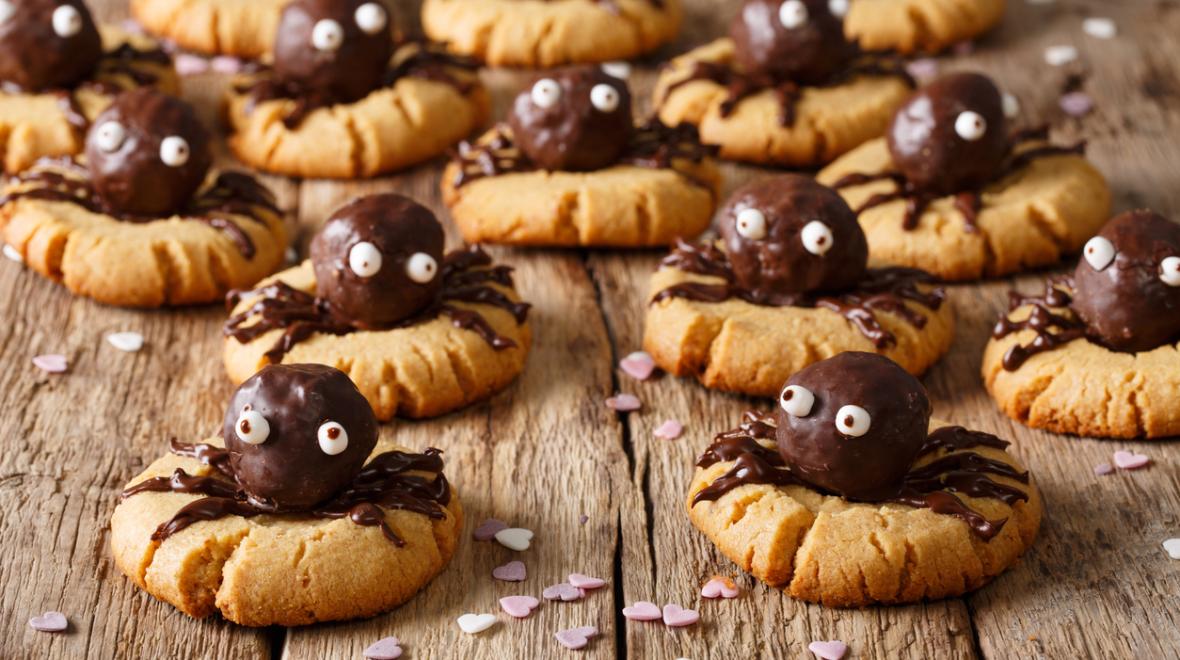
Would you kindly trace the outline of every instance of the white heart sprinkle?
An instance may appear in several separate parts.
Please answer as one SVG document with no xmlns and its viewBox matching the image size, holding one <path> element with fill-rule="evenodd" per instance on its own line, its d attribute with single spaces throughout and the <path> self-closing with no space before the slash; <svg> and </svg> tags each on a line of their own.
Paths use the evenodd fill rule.
<svg viewBox="0 0 1180 660">
<path fill-rule="evenodd" d="M 1171 559 L 1180 560 L 1180 538 L 1172 538 L 1164 541 L 1162 544 L 1165 550 Z"/>
<path fill-rule="evenodd" d="M 510 549 L 517 551 L 522 551 L 527 550 L 530 546 L 534 533 L 530 530 L 522 528 L 507 528 L 496 533 L 494 538 L 502 545 Z"/>
<path fill-rule="evenodd" d="M 144 337 L 140 334 L 136 332 L 127 331 L 125 332 L 118 332 L 107 335 L 106 340 L 116 349 L 126 352 L 137 352 L 144 346 Z"/>
<path fill-rule="evenodd" d="M 12 245 L 5 244 L 3 247 L 3 255 L 7 258 L 15 262 L 23 264 L 24 260 L 21 254 Z"/>
<path fill-rule="evenodd" d="M 1048 47 L 1044 53 L 1044 58 L 1047 63 L 1052 66 L 1062 66 L 1070 63 L 1074 61 L 1078 58 L 1078 51 L 1073 45 L 1057 45 Z"/>
<path fill-rule="evenodd" d="M 1083 22 L 1083 31 L 1090 36 L 1101 39 L 1111 39 L 1117 35 L 1117 27 L 1112 19 L 1100 17 L 1087 18 Z"/>
<path fill-rule="evenodd" d="M 457 622 L 462 631 L 469 634 L 476 634 L 485 631 L 497 622 L 495 615 L 488 613 L 479 614 L 468 613 L 458 617 Z"/>
</svg>

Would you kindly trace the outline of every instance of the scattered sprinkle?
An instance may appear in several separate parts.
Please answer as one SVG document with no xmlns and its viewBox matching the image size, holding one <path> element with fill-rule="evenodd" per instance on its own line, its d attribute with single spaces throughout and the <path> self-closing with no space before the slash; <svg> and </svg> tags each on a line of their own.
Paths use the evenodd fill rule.
<svg viewBox="0 0 1180 660">
<path fill-rule="evenodd" d="M 735 598 L 739 595 L 740 591 L 736 585 L 731 579 L 721 576 L 714 576 L 702 587 L 701 594 L 702 597 L 711 599 L 720 598 L 730 599 Z"/>
<path fill-rule="evenodd" d="M 636 621 L 654 621 L 662 618 L 662 614 L 659 606 L 652 602 L 646 601 L 637 601 L 631 605 L 623 608 L 622 613 L 626 619 Z"/>
<path fill-rule="evenodd" d="M 1105 476 L 1111 474 L 1114 470 L 1113 466 L 1108 463 L 1101 463 L 1096 465 L 1093 470 L 1095 475 L 1100 476 Z"/>
<path fill-rule="evenodd" d="M 395 660 L 403 655 L 403 650 L 397 637 L 390 636 L 379 640 L 368 647 L 364 650 L 363 655 L 367 660 Z"/>
<path fill-rule="evenodd" d="M 912 77 L 921 82 L 927 81 L 937 77 L 939 70 L 939 65 L 936 59 L 930 58 L 920 58 L 909 62 L 906 66 L 907 73 Z"/>
<path fill-rule="evenodd" d="M 209 65 L 212 71 L 219 73 L 232 75 L 240 73 L 243 69 L 243 61 L 235 57 L 221 55 L 214 57 L 210 60 Z"/>
<path fill-rule="evenodd" d="M 522 528 L 506 528 L 495 533 L 494 537 L 497 542 L 510 549 L 517 551 L 527 550 L 530 546 L 534 533 L 530 530 Z"/>
<path fill-rule="evenodd" d="M 520 561 L 512 561 L 504 565 L 495 567 L 492 572 L 493 577 L 498 580 L 510 582 L 519 582 L 524 581 L 527 577 L 527 570 L 525 564 Z"/>
<path fill-rule="evenodd" d="M 1101 17 L 1092 17 L 1084 20 L 1082 26 L 1085 33 L 1092 37 L 1102 39 L 1109 39 L 1114 38 L 1117 34 L 1117 27 L 1112 19 Z"/>
<path fill-rule="evenodd" d="M 106 339 L 113 347 L 121 351 L 128 352 L 137 352 L 144 346 L 144 338 L 140 333 L 129 331 L 124 332 L 118 332 L 107 335 Z"/>
<path fill-rule="evenodd" d="M 457 618 L 457 623 L 462 631 L 469 634 L 476 634 L 486 630 L 496 623 L 496 619 L 495 615 L 488 613 L 477 614 L 473 613 L 466 613 Z"/>
<path fill-rule="evenodd" d="M 1121 450 L 1113 453 L 1113 462 L 1116 467 L 1125 470 L 1135 470 L 1146 466 L 1150 464 L 1151 460 L 1148 456 L 1127 451 Z"/>
<path fill-rule="evenodd" d="M 499 600 L 500 605 L 504 612 L 516 618 L 527 618 L 538 605 L 540 601 L 534 597 L 521 595 L 502 597 Z"/>
<path fill-rule="evenodd" d="M 808 646 L 808 650 L 817 657 L 823 660 L 841 660 L 847 652 L 848 647 L 844 642 L 837 640 L 831 640 L 829 641 L 813 641 Z"/>
<path fill-rule="evenodd" d="M 68 363 L 65 355 L 58 354 L 47 354 L 32 357 L 32 363 L 38 368 L 48 373 L 65 373 L 68 369 Z"/>
<path fill-rule="evenodd" d="M 546 600 L 559 600 L 565 602 L 580 600 L 585 597 L 585 591 L 568 583 L 560 583 L 544 588 L 542 595 Z"/>
<path fill-rule="evenodd" d="M 493 539 L 498 532 L 508 528 L 507 523 L 493 518 L 489 518 L 480 523 L 473 532 L 473 537 L 478 541 L 489 541 Z"/>
<path fill-rule="evenodd" d="M 1075 117 L 1081 117 L 1090 113 L 1094 107 L 1094 101 L 1086 92 L 1076 91 L 1065 94 L 1060 98 L 1059 103 L 1062 110 L 1068 115 Z"/>
<path fill-rule="evenodd" d="M 23 255 L 12 246 L 8 244 L 4 244 L 2 251 L 4 256 L 10 260 L 20 264 L 24 263 Z"/>
<path fill-rule="evenodd" d="M 600 588 L 606 585 L 606 581 L 604 579 L 593 577 L 578 573 L 571 573 L 567 579 L 569 584 L 577 588 L 585 590 L 592 590 Z"/>
<path fill-rule="evenodd" d="M 1075 46 L 1069 45 L 1056 45 L 1046 48 L 1044 55 L 1045 62 L 1052 66 L 1063 66 L 1077 60 L 1079 54 Z"/>
<path fill-rule="evenodd" d="M 142 35 L 144 34 L 142 26 L 136 20 L 128 18 L 119 22 L 120 28 L 123 32 L 136 35 Z"/>
<path fill-rule="evenodd" d="M 590 517 L 585 514 L 581 514 L 579 517 L 579 524 L 584 525 L 588 522 L 589 518 Z"/>
<path fill-rule="evenodd" d="M 673 627 L 683 627 L 693 625 L 699 621 L 700 615 L 696 610 L 684 608 L 675 604 L 667 604 L 663 606 L 662 615 L 663 621 L 666 626 Z"/>
<path fill-rule="evenodd" d="M 1165 550 L 1171 559 L 1180 560 L 1180 538 L 1171 538 L 1164 541 L 1162 545 Z"/>
<path fill-rule="evenodd" d="M 625 80 L 629 78 L 632 72 L 632 67 L 628 62 L 622 61 L 604 62 L 601 67 L 604 72 L 613 77 Z"/>
<path fill-rule="evenodd" d="M 186 53 L 178 53 L 173 60 L 175 69 L 178 75 L 183 76 L 193 76 L 206 73 L 209 69 L 209 62 L 207 59 L 194 55 Z"/>
<path fill-rule="evenodd" d="M 1018 97 L 1005 91 L 1002 96 L 1002 106 L 1005 117 L 1011 119 L 1016 118 L 1019 114 L 1021 109 L 1021 105 Z"/>
<path fill-rule="evenodd" d="M 680 422 L 670 419 L 665 421 L 653 431 L 653 435 L 658 438 L 666 440 L 674 440 L 680 437 L 683 431 L 683 426 Z"/>
<path fill-rule="evenodd" d="M 555 635 L 558 642 L 567 648 L 575 650 L 585 647 L 588 643 L 590 638 L 598 636 L 598 629 L 593 626 L 584 626 L 576 628 L 558 631 Z"/>
<path fill-rule="evenodd" d="M 620 394 L 609 398 L 605 402 L 607 407 L 618 412 L 628 412 L 637 410 L 641 408 L 641 404 L 639 400 L 636 396 L 629 394 Z"/>
<path fill-rule="evenodd" d="M 655 368 L 654 360 L 649 353 L 641 351 L 636 351 L 626 356 L 619 362 L 619 366 L 622 371 L 633 378 L 642 381 L 650 378 Z"/>
<path fill-rule="evenodd" d="M 68 621 L 66 617 L 63 613 L 55 611 L 47 611 L 42 614 L 29 619 L 29 626 L 34 629 L 41 632 L 60 632 L 66 630 L 68 626 Z"/>
</svg>

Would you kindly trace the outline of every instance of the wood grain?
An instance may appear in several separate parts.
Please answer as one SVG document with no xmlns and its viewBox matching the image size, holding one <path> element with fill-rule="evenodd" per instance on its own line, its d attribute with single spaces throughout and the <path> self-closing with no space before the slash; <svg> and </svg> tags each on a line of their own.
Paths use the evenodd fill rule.
<svg viewBox="0 0 1180 660">
<path fill-rule="evenodd" d="M 979 384 L 979 360 L 989 329 L 1012 285 L 1033 289 L 1041 274 L 951 288 L 960 317 L 953 351 L 925 377 L 939 416 L 1009 438 L 1041 483 L 1049 511 L 1039 541 L 1021 564 L 972 597 L 906 607 L 836 610 L 798 603 L 743 576 L 688 524 L 682 502 L 695 454 L 757 401 L 708 391 L 669 376 L 638 384 L 613 367 L 618 358 L 640 346 L 647 282 L 660 254 L 494 249 L 496 257 L 517 266 L 517 282 L 533 309 L 535 347 L 520 382 L 489 402 L 436 420 L 388 424 L 382 431 L 410 447 L 440 446 L 464 503 L 469 529 L 489 515 L 538 531 L 533 548 L 522 554 L 465 537 L 452 566 L 405 607 L 368 621 L 295 629 L 248 630 L 218 620 L 194 621 L 134 589 L 114 568 L 107 548 L 108 520 L 121 484 L 162 451 L 168 436 L 193 437 L 216 429 L 231 389 L 219 364 L 222 311 L 217 306 L 145 313 L 116 309 L 81 300 L 10 262 L 0 263 L 0 393 L 0 429 L 6 439 L 0 458 L 0 658 L 179 658 L 355 658 L 373 640 L 394 633 L 413 658 L 552 657 L 564 652 L 552 637 L 559 628 L 596 624 L 603 632 L 583 657 L 688 658 L 806 657 L 810 640 L 840 638 L 851 644 L 853 657 L 974 658 L 1176 657 L 1180 652 L 1180 562 L 1170 562 L 1158 544 L 1180 530 L 1180 452 L 1174 442 L 1130 443 L 1068 438 L 1028 430 L 1002 417 Z M 940 60 L 945 68 L 984 70 L 1021 98 L 1026 122 L 1051 121 L 1060 139 L 1089 138 L 1091 154 L 1116 190 L 1116 209 L 1147 205 L 1180 218 L 1180 42 L 1180 4 L 1170 0 L 1104 1 L 1062 0 L 1044 7 L 1013 0 L 1004 27 L 960 60 Z M 385 190 L 410 194 L 445 215 L 438 198 L 438 162 L 396 176 L 360 183 L 296 182 L 268 177 L 304 245 L 333 208 L 355 195 Z M 497 612 L 499 596 L 538 592 L 574 571 L 610 578 L 612 586 L 578 603 L 544 604 L 529 620 L 503 621 L 481 636 L 464 636 L 453 622 L 464 611 Z M 1042 49 L 1061 42 L 1078 45 L 1097 111 L 1082 120 L 1067 118 L 1056 105 L 1066 74 L 1042 64 Z M 718 35 L 738 3 L 687 0 L 688 19 L 681 41 L 647 62 L 633 83 L 645 101 L 657 60 Z M 623 621 L 619 608 L 638 599 L 700 607 L 703 624 L 685 631 Z M 1092 467 L 1121 447 L 1149 453 L 1156 463 L 1145 471 L 1094 477 Z M 185 94 L 214 122 L 223 80 L 205 75 L 188 81 Z M 737 577 L 745 592 L 736 602 L 700 602 L 699 585 L 714 573 Z M 61 609 L 72 621 L 66 635 L 36 633 L 26 619 L 47 609 Z M 500 114 L 527 73 L 486 72 Z M 1084 36 L 1079 23 L 1091 13 L 1114 17 L 1122 34 L 1110 42 Z M 519 555 L 528 565 L 529 579 L 518 585 L 492 581 L 491 568 Z M 148 339 L 143 352 L 120 354 L 102 339 L 117 330 L 137 330 Z M 645 408 L 625 417 L 608 412 L 601 402 L 615 390 L 638 394 Z M 30 365 L 31 356 L 52 351 L 69 356 L 70 374 L 47 376 Z M 686 434 L 676 442 L 654 439 L 651 431 L 668 417 L 685 422 Z M 727 165 L 727 190 L 767 171 Z M 123 18 L 123 0 L 93 1 L 106 21 Z"/>
</svg>

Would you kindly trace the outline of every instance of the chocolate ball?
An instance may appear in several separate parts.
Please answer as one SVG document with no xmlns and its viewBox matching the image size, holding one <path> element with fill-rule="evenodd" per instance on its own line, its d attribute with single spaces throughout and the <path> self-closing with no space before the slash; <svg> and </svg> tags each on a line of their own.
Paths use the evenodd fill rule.
<svg viewBox="0 0 1180 660">
<path fill-rule="evenodd" d="M 753 182 L 735 191 L 719 217 L 719 230 L 737 282 L 745 289 L 766 294 L 789 294 L 843 290 L 854 286 L 865 274 L 868 255 L 867 241 L 856 216 L 839 194 L 807 177 L 796 175 L 780 175 Z"/>
<path fill-rule="evenodd" d="M 0 81 L 26 91 L 36 92 L 56 88 L 71 88 L 91 75 L 103 53 L 101 38 L 89 10 L 81 0 L 0 0 Z"/>
<path fill-rule="evenodd" d="M 445 238 L 441 225 L 430 210 L 403 196 L 392 194 L 380 194 L 360 198 L 336 210 L 310 244 L 310 254 L 316 275 L 318 295 L 327 300 L 333 313 L 363 328 L 387 327 L 407 319 L 434 303 L 442 286 L 442 269 Z"/>
<path fill-rule="evenodd" d="M 239 386 L 230 400 L 223 427 L 223 437 L 236 480 L 251 502 L 264 509 L 279 511 L 306 510 L 326 502 L 351 482 L 377 444 L 378 424 L 369 404 L 346 374 L 332 367 L 314 364 L 268 365 Z"/>
<path fill-rule="evenodd" d="M 978 188 L 992 181 L 999 172 L 1009 152 L 1009 130 L 1004 112 L 1001 92 L 988 77 L 973 73 L 959 73 L 942 77 L 914 93 L 894 114 L 887 133 L 888 146 L 895 165 L 914 189 L 943 195 Z"/>
<path fill-rule="evenodd" d="M 179 212 L 188 204 L 208 174 L 212 161 L 209 135 L 187 103 L 149 88 L 140 88 L 120 94 L 94 122 L 87 135 L 85 148 L 86 162 L 94 189 L 108 209 L 117 213 L 146 216 L 162 216 Z"/>
<path fill-rule="evenodd" d="M 589 171 L 604 168 L 616 162 L 628 146 L 633 132 L 632 101 L 626 81 L 607 74 L 598 67 L 587 66 L 561 69 L 541 76 L 516 97 L 508 120 L 517 146 L 534 165 L 547 170 Z"/>
<path fill-rule="evenodd" d="M 926 439 L 932 408 L 926 392 L 920 382 L 891 360 L 876 354 L 860 352 L 846 352 L 808 366 L 791 377 L 782 390 L 776 412 L 778 449 L 792 473 L 808 483 L 826 492 L 861 501 L 880 501 L 896 495 Z"/>
<path fill-rule="evenodd" d="M 1130 352 L 1148 351 L 1180 340 L 1180 226 L 1151 211 L 1137 210 L 1123 213 L 1109 221 L 1096 236 L 1087 243 L 1074 274 L 1075 293 L 1071 307 L 1087 325 L 1087 335 L 1114 350 Z"/>
<path fill-rule="evenodd" d="M 730 25 L 729 34 L 735 45 L 735 62 L 740 70 L 748 74 L 759 74 L 803 84 L 813 84 L 825 81 L 848 65 L 856 53 L 855 46 L 844 38 L 843 15 L 834 13 L 832 8 L 839 8 L 846 12 L 846 4 L 824 0 L 747 0 Z"/>
<path fill-rule="evenodd" d="M 382 85 L 393 51 L 393 40 L 389 12 L 382 3 L 371 0 L 294 0 L 282 10 L 275 41 L 273 70 L 277 78 L 295 84 L 308 92 L 325 96 L 337 102 L 348 103 L 361 99 Z"/>
</svg>

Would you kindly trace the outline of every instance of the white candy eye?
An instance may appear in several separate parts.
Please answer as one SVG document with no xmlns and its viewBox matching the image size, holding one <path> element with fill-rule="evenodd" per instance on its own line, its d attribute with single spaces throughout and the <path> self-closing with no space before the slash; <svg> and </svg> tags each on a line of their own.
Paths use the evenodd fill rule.
<svg viewBox="0 0 1180 660">
<path fill-rule="evenodd" d="M 1166 284 L 1172 287 L 1180 287 L 1180 256 L 1170 256 L 1163 259 L 1160 264 L 1160 279 Z"/>
<path fill-rule="evenodd" d="M 849 0 L 829 0 L 828 7 L 829 5 L 829 11 L 835 16 L 841 18 L 845 17 L 847 15 L 849 8 Z"/>
<path fill-rule="evenodd" d="M 95 144 L 102 152 L 111 153 L 117 151 L 122 145 L 126 137 L 126 132 L 123 126 L 117 122 L 113 121 L 108 121 L 99 126 L 96 130 L 95 137 Z"/>
<path fill-rule="evenodd" d="M 235 430 L 237 437 L 243 442 L 253 445 L 263 444 L 267 439 L 270 431 L 269 423 L 263 415 L 253 410 L 243 410 L 236 423 Z"/>
<path fill-rule="evenodd" d="M 82 30 L 83 24 L 83 17 L 76 7 L 68 5 L 59 6 L 53 13 L 52 18 L 52 24 L 54 32 L 60 37 L 67 38 L 75 36 Z"/>
<path fill-rule="evenodd" d="M 329 421 L 320 425 L 317 431 L 317 437 L 319 446 L 324 453 L 330 456 L 334 456 L 346 451 L 348 444 L 348 434 L 341 424 L 333 421 Z"/>
<path fill-rule="evenodd" d="M 801 240 L 806 250 L 810 253 L 817 256 L 824 256 L 833 246 L 834 242 L 833 235 L 830 228 L 825 224 L 817 220 L 807 223 L 801 232 Z"/>
<path fill-rule="evenodd" d="M 788 0 L 779 7 L 779 18 L 781 25 L 787 29 L 795 29 L 800 27 L 807 23 L 809 16 L 806 5 L 800 0 Z"/>
<path fill-rule="evenodd" d="M 380 271 L 383 261 L 383 257 L 379 249 L 372 242 L 359 242 L 350 249 L 349 256 L 349 266 L 355 274 L 363 278 L 373 277 Z"/>
<path fill-rule="evenodd" d="M 160 152 L 160 158 L 167 165 L 173 167 L 179 167 L 184 165 L 188 162 L 190 155 L 190 150 L 188 142 L 184 138 L 177 136 L 170 136 L 161 141 Z"/>
<path fill-rule="evenodd" d="M 739 212 L 736 217 L 735 224 L 738 233 L 745 238 L 756 241 L 764 239 L 766 235 L 766 219 L 764 214 L 760 210 L 753 208 L 746 208 Z"/>
<path fill-rule="evenodd" d="M 437 274 L 438 268 L 437 261 L 429 255 L 424 253 L 416 253 L 411 256 L 406 265 L 406 272 L 409 278 L 413 281 L 420 284 L 425 284 L 433 280 Z"/>
<path fill-rule="evenodd" d="M 8 0 L 0 0 L 0 25 L 6 22 L 16 13 L 16 8 L 14 4 Z"/>
<path fill-rule="evenodd" d="M 1088 264 L 1096 270 L 1100 271 L 1104 269 L 1114 260 L 1116 252 L 1114 245 L 1110 240 L 1100 236 L 1095 236 L 1086 243 L 1083 249 L 1083 255 Z"/>
<path fill-rule="evenodd" d="M 622 61 L 605 62 L 601 66 L 602 71 L 606 74 L 619 79 L 626 80 L 630 77 L 632 70 L 631 66 L 628 62 Z"/>
<path fill-rule="evenodd" d="M 845 405 L 839 409 L 836 415 L 835 422 L 838 431 L 847 436 L 854 437 L 859 437 L 864 435 L 868 432 L 871 425 L 871 417 L 867 410 L 861 407 L 853 405 Z"/>
<path fill-rule="evenodd" d="M 380 5 L 374 2 L 370 2 L 362 5 L 355 12 L 354 17 L 357 25 L 366 33 L 371 35 L 375 35 L 386 29 L 388 22 L 388 16 L 386 10 Z"/>
<path fill-rule="evenodd" d="M 607 84 L 600 84 L 593 87 L 590 95 L 591 101 L 595 108 L 604 113 L 611 113 L 618 109 L 620 102 L 620 94 L 616 88 Z"/>
<path fill-rule="evenodd" d="M 314 48 L 321 51 L 334 51 L 340 48 L 343 42 L 344 36 L 344 31 L 341 25 L 336 21 L 329 19 L 324 19 L 317 22 L 313 28 L 311 40 Z"/>
<path fill-rule="evenodd" d="M 560 99 L 562 95 L 562 88 L 554 79 L 543 79 L 536 82 L 532 88 L 531 93 L 531 97 L 534 104 L 542 108 L 549 108 L 555 105 Z"/>
<path fill-rule="evenodd" d="M 784 411 L 795 417 L 805 417 L 809 415 L 813 406 L 815 398 L 813 393 L 809 390 L 799 385 L 788 385 L 780 395 L 780 404 Z"/>
<path fill-rule="evenodd" d="M 955 131 L 961 138 L 967 141 L 973 142 L 982 138 L 986 132 L 987 128 L 987 121 L 979 114 L 972 111 L 964 111 L 958 115 L 955 121 Z"/>
</svg>

